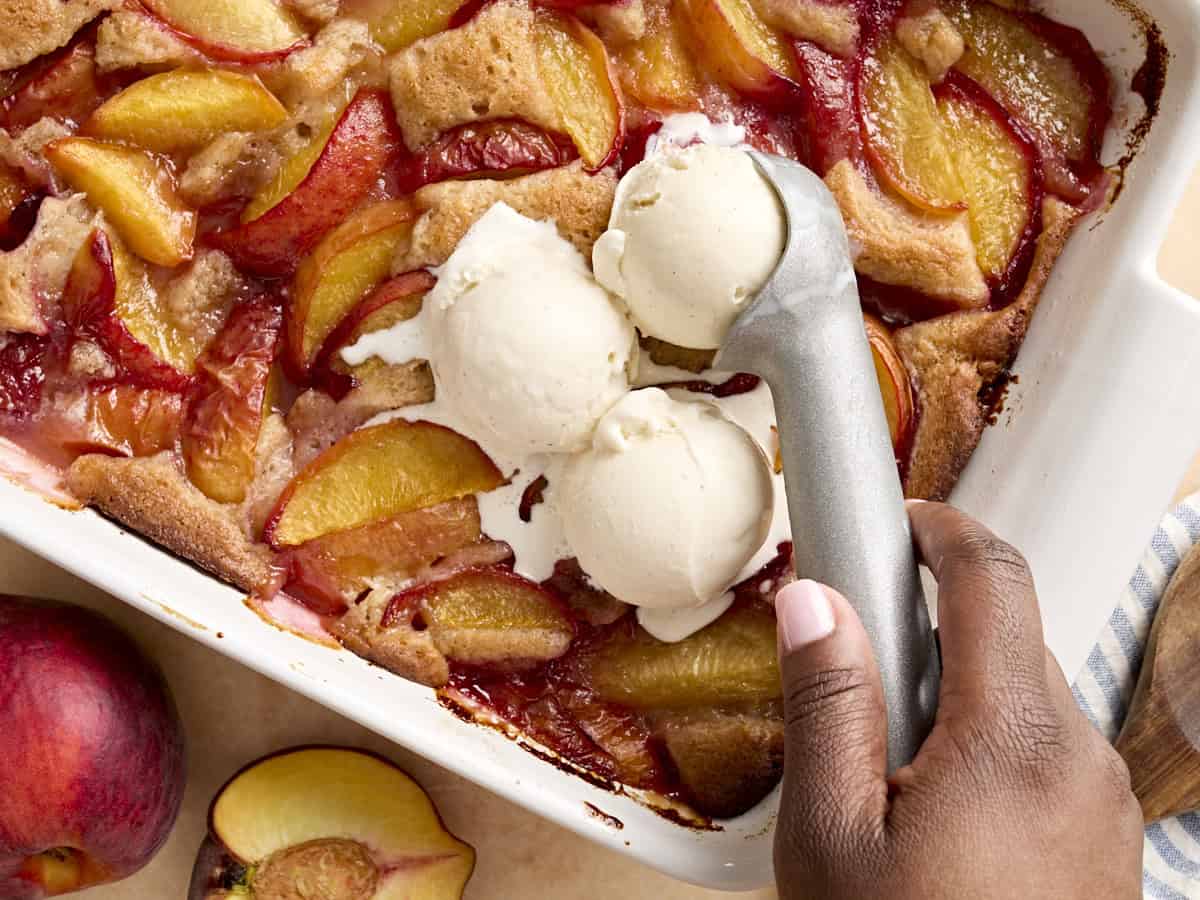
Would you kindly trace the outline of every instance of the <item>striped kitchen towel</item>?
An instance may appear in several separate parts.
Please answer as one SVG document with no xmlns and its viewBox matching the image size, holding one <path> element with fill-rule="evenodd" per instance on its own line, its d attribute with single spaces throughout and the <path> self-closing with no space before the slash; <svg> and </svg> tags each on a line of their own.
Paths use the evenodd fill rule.
<svg viewBox="0 0 1200 900">
<path fill-rule="evenodd" d="M 1073 686 L 1075 698 L 1082 709 L 1109 740 L 1115 739 L 1127 711 L 1141 665 L 1143 653 L 1157 607 L 1176 568 L 1194 545 L 1200 542 L 1200 493 L 1193 495 L 1167 515 L 1157 529 L 1144 556 L 1123 593 L 1118 606 Z M 1145 830 L 1143 896 L 1160 900 L 1193 900 L 1200 897 L 1200 814 L 1192 813 L 1151 825 Z"/>
</svg>

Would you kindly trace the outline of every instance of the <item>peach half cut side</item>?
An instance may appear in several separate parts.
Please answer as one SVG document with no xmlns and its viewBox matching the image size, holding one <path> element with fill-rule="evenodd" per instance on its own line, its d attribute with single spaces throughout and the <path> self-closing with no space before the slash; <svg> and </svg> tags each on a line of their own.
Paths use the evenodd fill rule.
<svg viewBox="0 0 1200 900">
<path fill-rule="evenodd" d="M 294 900 L 301 897 L 342 900 L 458 900 L 474 869 L 475 851 L 447 830 L 429 796 L 409 775 L 382 757 L 349 748 L 309 747 L 286 751 L 255 762 L 233 777 L 218 793 L 209 812 L 209 836 L 199 850 L 188 900 L 213 900 L 236 897 L 257 900 Z"/>
</svg>

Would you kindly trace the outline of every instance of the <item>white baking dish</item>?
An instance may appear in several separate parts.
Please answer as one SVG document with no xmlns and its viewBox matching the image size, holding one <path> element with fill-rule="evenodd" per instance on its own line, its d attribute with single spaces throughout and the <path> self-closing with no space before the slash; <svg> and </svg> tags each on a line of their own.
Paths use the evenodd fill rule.
<svg viewBox="0 0 1200 900">
<path fill-rule="evenodd" d="M 1075 236 L 1049 285 L 1017 367 L 1019 376 L 999 425 L 988 432 L 954 499 L 1025 550 L 1036 569 L 1049 640 L 1067 672 L 1077 671 L 1200 439 L 1200 305 L 1163 284 L 1154 264 L 1171 213 L 1200 156 L 1200 1 L 1144 0 L 1143 7 L 1159 24 L 1173 53 L 1160 114 L 1115 208 Z M 0 532 L 177 629 L 494 791 L 590 838 L 682 879 L 717 888 L 746 889 L 769 883 L 774 798 L 719 831 L 698 832 L 670 822 L 628 797 L 612 795 L 544 762 L 494 731 L 462 722 L 437 704 L 432 692 L 368 665 L 349 653 L 319 647 L 265 625 L 233 590 L 90 512 L 67 512 L 0 478 Z M 1127 85 L 1144 52 L 1128 14 L 1098 0 L 1055 0 L 1045 5 L 1055 18 L 1083 27 Z M 1124 94 L 1117 99 L 1118 120 L 1136 121 L 1141 102 Z M 1112 158 L 1120 156 L 1124 140 L 1114 134 Z"/>
</svg>

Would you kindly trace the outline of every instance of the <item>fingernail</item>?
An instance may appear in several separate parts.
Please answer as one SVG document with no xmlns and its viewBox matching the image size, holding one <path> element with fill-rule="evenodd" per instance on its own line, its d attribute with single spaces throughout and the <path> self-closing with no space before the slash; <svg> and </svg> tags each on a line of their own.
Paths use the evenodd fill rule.
<svg viewBox="0 0 1200 900">
<path fill-rule="evenodd" d="M 815 581 L 800 580 L 783 588 L 776 596 L 776 609 L 784 652 L 790 651 L 826 638 L 835 630 L 835 617 L 825 589 Z"/>
</svg>

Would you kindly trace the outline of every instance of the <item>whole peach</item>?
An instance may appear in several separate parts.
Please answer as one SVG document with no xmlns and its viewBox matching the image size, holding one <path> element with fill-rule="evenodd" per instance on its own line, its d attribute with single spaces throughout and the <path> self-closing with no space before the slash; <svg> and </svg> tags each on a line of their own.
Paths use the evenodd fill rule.
<svg viewBox="0 0 1200 900">
<path fill-rule="evenodd" d="M 160 672 L 125 634 L 103 617 L 83 608 L 0 595 L 0 896 L 8 900 L 35 900 L 126 877 L 146 864 L 166 840 L 180 808 L 185 780 L 184 734 L 172 697 Z"/>
</svg>

